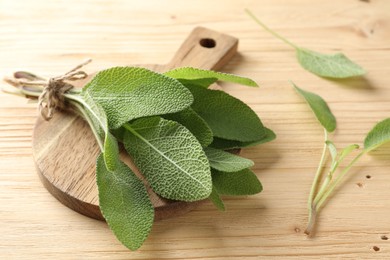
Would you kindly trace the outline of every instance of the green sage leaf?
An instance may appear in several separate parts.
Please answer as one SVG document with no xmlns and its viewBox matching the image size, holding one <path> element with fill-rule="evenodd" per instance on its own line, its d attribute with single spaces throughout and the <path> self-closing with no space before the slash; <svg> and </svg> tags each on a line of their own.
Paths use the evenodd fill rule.
<svg viewBox="0 0 390 260">
<path fill-rule="evenodd" d="M 209 161 L 211 167 L 219 171 L 226 172 L 236 172 L 253 166 L 254 165 L 253 161 L 250 160 L 233 154 L 225 151 L 209 147 L 205 147 L 204 150 Z"/>
<path fill-rule="evenodd" d="M 256 194 L 262 191 L 262 186 L 256 175 L 249 169 L 245 169 L 238 172 L 221 172 L 216 170 L 212 170 L 212 180 L 216 190 L 218 194 L 225 195 L 230 195 L 234 196 L 243 195 L 251 195 Z"/>
<path fill-rule="evenodd" d="M 328 148 L 329 152 L 331 155 L 332 160 L 330 168 L 330 172 L 334 172 L 338 166 L 339 162 L 337 158 L 338 156 L 337 148 L 336 147 L 332 141 L 328 140 L 325 141 L 325 142 Z"/>
<path fill-rule="evenodd" d="M 131 120 L 142 117 L 178 112 L 190 106 L 193 101 L 192 95 L 181 83 L 174 79 L 151 71 L 143 68 L 131 67 L 116 67 L 101 71 L 82 89 L 81 96 L 89 95 L 93 100 L 101 105 L 106 113 L 110 129 L 113 128 L 118 128 L 125 123 Z"/>
<path fill-rule="evenodd" d="M 250 147 L 269 142 L 275 139 L 276 138 L 276 134 L 271 130 L 265 127 L 264 129 L 265 131 L 265 136 L 259 140 L 257 141 L 247 142 L 243 142 L 231 140 L 215 137 L 214 136 L 213 141 L 210 145 L 210 148 L 211 147 L 224 150 Z"/>
<path fill-rule="evenodd" d="M 355 144 L 353 144 L 346 147 L 339 153 L 337 158 L 333 158 L 332 156 L 332 163 L 330 171 L 333 172 L 335 172 L 340 163 L 344 160 L 344 158 L 350 154 L 353 151 L 359 148 L 359 145 Z"/>
<path fill-rule="evenodd" d="M 332 141 L 328 140 L 325 141 L 325 142 L 331 155 L 332 159 L 332 161 L 336 161 L 338 152 L 337 153 L 337 149 Z"/>
<path fill-rule="evenodd" d="M 186 201 L 194 201 L 208 198 L 211 192 L 212 186 L 210 168 L 207 158 L 200 144 L 188 129 L 176 122 L 156 117 L 139 119 L 130 124 L 125 124 L 124 127 L 128 130 L 125 134 L 124 139 L 124 144 L 127 151 L 132 157 L 135 163 L 147 180 L 155 192 L 165 198 L 170 199 Z"/>
<path fill-rule="evenodd" d="M 355 144 L 350 144 L 352 145 L 349 145 L 343 149 L 340 153 L 338 161 L 340 162 L 353 151 L 357 149 L 359 149 L 359 145 Z"/>
<path fill-rule="evenodd" d="M 218 81 L 218 79 L 216 78 L 202 78 L 198 79 L 176 79 L 184 85 L 187 86 L 194 86 L 192 85 L 199 86 L 205 88 L 207 88 L 212 84 Z"/>
<path fill-rule="evenodd" d="M 213 185 L 211 194 L 210 194 L 209 198 L 211 202 L 215 205 L 217 209 L 221 211 L 225 211 L 225 206 L 222 199 L 220 197 L 217 191 L 216 190 L 214 185 Z"/>
<path fill-rule="evenodd" d="M 213 134 L 211 130 L 205 121 L 191 108 L 188 108 L 184 110 L 176 113 L 163 115 L 162 117 L 169 120 L 175 121 L 179 123 L 188 129 L 198 140 L 200 144 L 204 147 L 210 145 L 213 140 Z"/>
<path fill-rule="evenodd" d="M 302 67 L 311 72 L 317 75 L 322 77 L 333 78 L 346 78 L 364 75 L 366 73 L 364 69 L 357 64 L 352 61 L 342 53 L 330 54 L 322 54 L 308 49 L 302 48 L 296 48 L 296 52 L 298 60 Z"/>
<path fill-rule="evenodd" d="M 114 171 L 118 167 L 119 161 L 119 150 L 117 141 L 113 135 L 109 132 L 106 132 L 105 140 L 104 145 L 104 154 L 103 152 L 104 159 L 106 166 L 110 171 Z"/>
<path fill-rule="evenodd" d="M 126 165 L 121 163 L 115 171 L 109 171 L 106 167 L 102 154 L 98 157 L 96 169 L 97 182 L 99 193 L 99 205 L 105 220 L 120 242 L 131 250 L 136 250 L 144 243 L 151 230 L 154 218 L 154 209 L 149 198 L 148 194 L 144 185 Z"/>
<path fill-rule="evenodd" d="M 365 73 L 364 69 L 341 53 L 332 54 L 332 55 L 323 54 L 304 48 L 302 48 L 291 42 L 287 39 L 283 37 L 279 34 L 272 30 L 257 18 L 253 13 L 246 9 L 247 14 L 258 24 L 264 29 L 277 38 L 278 38 L 295 49 L 298 61 L 302 67 L 311 72 L 317 75 L 322 77 L 335 78 L 345 78 L 364 75 Z"/>
<path fill-rule="evenodd" d="M 265 136 L 265 130 L 259 118 L 253 110 L 248 105 L 224 92 L 223 91 L 206 89 L 198 86 L 191 86 L 189 88 L 194 97 L 194 102 L 192 105 L 192 109 L 204 119 L 216 137 L 244 142 L 257 141 L 261 139 Z"/>
<path fill-rule="evenodd" d="M 173 78 L 179 79 L 192 80 L 196 80 L 208 78 L 214 78 L 220 81 L 223 81 L 235 83 L 252 87 L 258 87 L 257 83 L 252 80 L 251 79 L 231 74 L 223 73 L 209 70 L 205 70 L 196 68 L 188 67 L 183 67 L 181 68 L 177 68 L 164 73 L 166 75 Z"/>
<path fill-rule="evenodd" d="M 330 109 L 325 101 L 318 95 L 308 91 L 306 91 L 300 88 L 293 83 L 292 84 L 297 92 L 304 97 L 304 98 L 309 105 L 316 116 L 316 117 L 323 127 L 329 132 L 333 132 L 336 128 L 336 120 Z"/>
<path fill-rule="evenodd" d="M 122 127 L 115 129 L 111 129 L 111 132 L 114 136 L 119 142 L 123 143 L 124 135 L 127 130 L 123 127 Z"/>
<path fill-rule="evenodd" d="M 376 124 L 372 130 L 370 130 L 366 137 L 364 141 L 364 148 L 366 152 L 369 152 L 390 141 L 390 118 L 388 118 Z"/>
</svg>

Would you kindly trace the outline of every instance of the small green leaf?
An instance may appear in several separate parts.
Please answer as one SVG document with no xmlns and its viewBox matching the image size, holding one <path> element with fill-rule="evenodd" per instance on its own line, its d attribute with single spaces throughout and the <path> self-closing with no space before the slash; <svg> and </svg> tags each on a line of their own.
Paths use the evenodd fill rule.
<svg viewBox="0 0 390 260">
<path fill-rule="evenodd" d="M 82 89 L 81 96 L 90 96 L 94 101 L 99 103 L 103 108 L 107 116 L 109 128 L 118 128 L 123 124 L 131 120 L 142 117 L 178 112 L 190 106 L 193 101 L 191 93 L 181 83 L 174 79 L 151 71 L 143 68 L 131 67 L 116 67 L 101 71 Z"/>
<path fill-rule="evenodd" d="M 195 99 L 192 105 L 192 109 L 202 117 L 209 126 L 216 137 L 244 142 L 257 141 L 261 139 L 265 136 L 265 130 L 258 116 L 248 105 L 224 92 L 223 91 L 206 89 L 198 86 L 191 86 L 189 88 Z"/>
<path fill-rule="evenodd" d="M 357 149 L 359 149 L 359 145 L 355 144 L 350 144 L 352 145 L 349 145 L 343 149 L 340 153 L 338 161 L 340 162 L 353 151 Z"/>
<path fill-rule="evenodd" d="M 212 84 L 218 81 L 218 79 L 216 78 L 203 78 L 199 79 L 176 79 L 184 85 L 187 86 L 193 86 L 193 85 L 202 87 L 207 88 Z"/>
<path fill-rule="evenodd" d="M 104 148 L 104 159 L 106 166 L 110 171 L 114 171 L 118 167 L 119 161 L 119 150 L 117 141 L 113 135 L 109 132 L 108 131 L 105 137 Z"/>
<path fill-rule="evenodd" d="M 243 195 L 251 195 L 256 194 L 262 191 L 262 186 L 256 175 L 252 171 L 248 169 L 243 170 L 238 172 L 221 172 L 216 170 L 212 170 L 212 180 L 218 194 L 225 195 L 230 195 L 234 196 Z"/>
<path fill-rule="evenodd" d="M 337 149 L 333 142 L 329 140 L 326 140 L 325 142 L 331 155 L 332 161 L 330 168 L 331 175 L 334 172 L 338 166 L 339 162 L 337 159 L 338 155 Z"/>
<path fill-rule="evenodd" d="M 265 132 L 266 133 L 264 137 L 257 141 L 247 142 L 243 142 L 231 140 L 224 139 L 222 138 L 214 137 L 213 141 L 210 145 L 211 147 L 224 150 L 250 147 L 269 142 L 275 139 L 276 138 L 276 134 L 271 130 L 267 128 L 264 128 Z"/>
<path fill-rule="evenodd" d="M 211 194 L 210 194 L 209 198 L 216 207 L 217 209 L 221 211 L 225 211 L 225 206 L 222 199 L 220 197 L 217 191 L 216 190 L 214 185 L 213 185 Z"/>
<path fill-rule="evenodd" d="M 325 141 L 325 142 L 331 155 L 332 159 L 332 161 L 336 161 L 337 157 L 337 149 L 332 141 L 328 140 Z"/>
<path fill-rule="evenodd" d="M 329 132 L 333 132 L 336 128 L 336 120 L 330 109 L 327 104 L 321 97 L 316 94 L 304 90 L 298 87 L 293 83 L 292 84 L 298 93 L 301 94 L 309 105 L 316 116 L 318 120 L 325 129 Z"/>
<path fill-rule="evenodd" d="M 114 136 L 119 142 L 123 143 L 124 135 L 127 130 L 123 127 L 122 127 L 115 129 L 111 129 L 111 132 Z"/>
<path fill-rule="evenodd" d="M 359 145 L 355 144 L 348 145 L 348 146 L 343 149 L 340 153 L 337 153 L 337 150 L 334 144 L 334 143 L 329 140 L 327 140 L 326 143 L 332 157 L 332 161 L 331 165 L 330 170 L 331 173 L 335 172 L 340 163 L 344 160 L 344 158 L 350 154 L 353 151 L 359 148 Z"/>
<path fill-rule="evenodd" d="M 235 83 L 252 87 L 258 87 L 257 83 L 252 80 L 251 79 L 231 74 L 223 73 L 209 70 L 205 70 L 196 68 L 188 67 L 184 67 L 180 68 L 174 69 L 165 73 L 164 74 L 170 77 L 178 79 L 195 80 L 203 79 L 208 78 L 215 78 L 220 81 L 223 81 Z"/>
<path fill-rule="evenodd" d="M 311 72 L 317 75 L 322 77 L 335 78 L 346 78 L 364 75 L 366 73 L 364 69 L 349 59 L 342 53 L 330 54 L 332 55 L 322 54 L 308 49 L 302 48 L 296 48 L 296 52 L 298 60 L 302 67 Z"/>
<path fill-rule="evenodd" d="M 105 165 L 102 154 L 98 157 L 96 169 L 97 182 L 99 193 L 99 205 L 103 215 L 109 226 L 121 243 L 132 250 L 138 249 L 146 239 L 151 230 L 154 218 L 154 209 L 149 198 L 148 194 L 144 185 L 126 165 L 121 163 L 115 171 L 109 171 Z"/>
<path fill-rule="evenodd" d="M 188 129 L 176 122 L 156 117 L 135 120 L 132 124 L 125 124 L 124 127 L 128 130 L 125 134 L 124 139 L 124 144 L 127 151 L 132 157 L 136 165 L 147 180 L 155 192 L 165 198 L 169 199 L 187 201 L 194 201 L 207 198 L 211 194 L 212 186 L 210 168 L 207 158 L 200 144 Z"/>
<path fill-rule="evenodd" d="M 304 48 L 302 48 L 291 42 L 274 31 L 272 30 L 257 18 L 253 13 L 246 9 L 247 14 L 258 24 L 264 29 L 277 38 L 278 38 L 295 49 L 298 61 L 302 67 L 311 72 L 317 75 L 322 77 L 335 78 L 346 78 L 364 75 L 366 73 L 364 69 L 357 64 L 353 62 L 349 59 L 342 53 L 338 53 L 330 55 L 323 54 Z"/>
<path fill-rule="evenodd" d="M 211 130 L 205 121 L 191 108 L 186 109 L 176 113 L 163 115 L 162 117 L 169 120 L 175 121 L 179 123 L 188 129 L 198 140 L 200 144 L 204 147 L 210 145 L 213 140 L 213 134 Z"/>
<path fill-rule="evenodd" d="M 211 167 L 219 171 L 226 172 L 236 172 L 253 166 L 254 165 L 253 161 L 250 160 L 233 154 L 225 151 L 209 147 L 206 147 L 204 150 L 209 161 Z"/>
<path fill-rule="evenodd" d="M 364 148 L 366 152 L 367 152 L 371 151 L 384 144 L 390 141 L 390 118 L 388 118 L 376 124 L 372 130 L 368 133 L 364 141 Z"/>
</svg>

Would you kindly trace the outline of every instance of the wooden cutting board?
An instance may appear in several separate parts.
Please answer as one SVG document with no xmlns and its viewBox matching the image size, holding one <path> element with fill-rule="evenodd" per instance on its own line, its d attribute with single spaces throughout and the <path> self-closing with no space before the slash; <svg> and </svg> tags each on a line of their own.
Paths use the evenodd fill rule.
<svg viewBox="0 0 390 260">
<path fill-rule="evenodd" d="M 33 154 L 39 176 L 46 189 L 63 204 L 80 213 L 96 219 L 104 220 L 99 209 L 98 194 L 95 176 L 95 163 L 100 150 L 88 125 L 82 118 L 69 113 L 57 112 L 50 121 L 46 121 L 39 117 L 36 122 L 33 134 Z M 197 27 L 191 33 L 178 50 L 171 61 L 165 65 L 140 65 L 158 72 L 163 72 L 176 67 L 190 66 L 205 69 L 217 70 L 227 63 L 237 51 L 238 39 L 201 27 Z M 150 197 L 155 208 L 155 219 L 157 220 L 182 214 L 197 206 L 200 202 L 188 203 L 163 199 L 148 189 Z M 121 159 L 139 174 L 132 164 L 130 158 L 121 150 Z M 93 77 L 92 73 L 86 80 L 75 83 L 75 87 L 81 87 Z"/>
</svg>

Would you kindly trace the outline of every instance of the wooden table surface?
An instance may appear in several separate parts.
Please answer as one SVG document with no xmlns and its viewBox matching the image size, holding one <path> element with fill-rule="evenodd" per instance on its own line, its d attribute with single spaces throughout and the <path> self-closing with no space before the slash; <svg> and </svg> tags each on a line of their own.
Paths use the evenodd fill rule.
<svg viewBox="0 0 390 260">
<path fill-rule="evenodd" d="M 167 62 L 194 26 L 203 26 L 240 38 L 239 54 L 222 70 L 250 77 L 262 85 L 259 90 L 226 84 L 222 85 L 226 91 L 248 103 L 258 114 L 266 125 L 274 130 L 279 137 L 274 142 L 244 150 L 243 155 L 255 161 L 254 170 L 263 183 L 264 191 L 259 195 L 236 199 L 226 199 L 227 212 L 220 213 L 209 202 L 184 216 L 155 223 L 151 235 L 139 251 L 131 252 L 119 243 L 104 222 L 91 219 L 74 212 L 62 205 L 45 190 L 36 174 L 31 148 L 32 129 L 37 116 L 36 104 L 27 103 L 25 99 L 0 93 L 0 259 L 234 259 L 282 258 L 301 259 L 390 259 L 390 144 L 362 158 L 320 214 L 315 238 L 307 238 L 303 233 L 307 220 L 307 198 L 322 148 L 323 132 L 307 105 L 292 89 L 287 80 L 292 80 L 300 87 L 320 94 L 328 103 L 338 120 L 338 128 L 333 138 L 339 147 L 352 143 L 361 144 L 365 135 L 375 123 L 390 116 L 390 1 L 382 0 L 315 1 L 311 0 L 213 1 L 108 1 L 30 1 L 0 0 L 0 76 L 10 75 L 14 70 L 25 69 L 45 76 L 60 75 L 89 56 L 95 61 L 87 69 L 95 70 L 117 65 Z M 245 7 L 249 8 L 272 28 L 298 45 L 327 53 L 342 51 L 368 71 L 365 78 L 339 81 L 326 80 L 310 74 L 298 65 L 292 49 L 257 26 L 243 11 Z"/>
</svg>

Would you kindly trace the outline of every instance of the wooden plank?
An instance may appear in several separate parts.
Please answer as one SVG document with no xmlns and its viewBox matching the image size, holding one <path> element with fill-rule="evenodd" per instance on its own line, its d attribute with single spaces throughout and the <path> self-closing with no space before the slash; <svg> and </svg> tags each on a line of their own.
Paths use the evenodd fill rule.
<svg viewBox="0 0 390 260">
<path fill-rule="evenodd" d="M 371 156 L 364 156 L 321 214 L 315 239 L 308 239 L 303 233 L 307 219 L 306 201 L 315 169 L 321 153 L 322 131 L 304 102 L 289 85 L 288 80 L 292 80 L 299 86 L 317 93 L 327 100 L 338 121 L 338 128 L 333 140 L 341 146 L 351 143 L 361 143 L 368 130 L 378 121 L 390 116 L 390 79 L 388 62 L 390 57 L 390 2 L 385 0 L 358 1 L 352 0 L 338 2 L 303 0 L 292 1 L 276 0 L 243 1 L 127 1 L 20 1 L 2 0 L 0 4 L 0 71 L 3 77 L 18 69 L 30 70 L 44 76 L 59 75 L 89 56 L 95 60 L 87 69 L 93 71 L 116 65 L 151 63 L 161 64 L 169 60 L 181 42 L 195 26 L 200 25 L 237 37 L 240 41 L 239 54 L 222 70 L 251 77 L 262 85 L 259 90 L 223 84 L 225 90 L 249 104 L 259 115 L 265 124 L 278 134 L 278 139 L 271 143 L 242 151 L 243 155 L 255 161 L 254 170 L 264 185 L 264 192 L 256 196 L 237 199 L 227 199 L 227 212 L 219 213 L 208 203 L 183 216 L 158 222 L 144 246 L 138 252 L 130 252 L 118 242 L 104 223 L 83 216 L 64 207 L 44 189 L 36 173 L 32 157 L 31 142 L 32 129 L 37 115 L 35 104 L 27 104 L 24 99 L 0 93 L 0 235 L 0 255 L 2 259 L 158 259 L 226 259 L 237 258 L 256 259 L 260 258 L 293 259 L 390 259 L 390 240 L 383 240 L 381 236 L 390 236 L 390 146 L 381 148 Z M 354 80 L 338 82 L 321 79 L 303 70 L 296 62 L 293 50 L 261 29 L 243 13 L 243 7 L 248 7 L 272 28 L 297 44 L 323 52 L 342 51 L 369 71 L 364 80 Z"/>
</svg>

